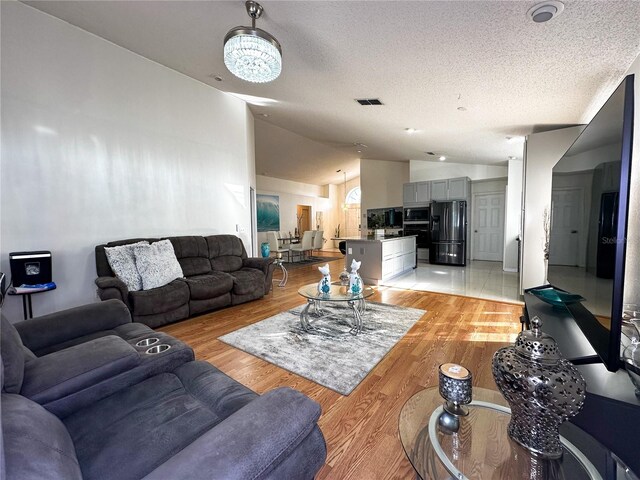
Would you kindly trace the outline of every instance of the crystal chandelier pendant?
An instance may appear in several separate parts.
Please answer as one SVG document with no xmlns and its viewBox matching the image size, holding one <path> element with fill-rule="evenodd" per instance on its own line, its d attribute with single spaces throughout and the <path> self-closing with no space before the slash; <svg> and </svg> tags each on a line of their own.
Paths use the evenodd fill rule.
<svg viewBox="0 0 640 480">
<path fill-rule="evenodd" d="M 236 76 L 246 81 L 257 83 L 266 83 L 274 80 L 280 75 L 282 67 L 282 55 L 280 43 L 267 32 L 255 27 L 255 20 L 261 16 L 263 9 L 258 3 L 251 1 L 246 1 L 247 12 L 252 19 L 252 27 L 236 27 L 229 31 L 225 37 L 224 46 L 224 62 L 229 71 Z"/>
</svg>

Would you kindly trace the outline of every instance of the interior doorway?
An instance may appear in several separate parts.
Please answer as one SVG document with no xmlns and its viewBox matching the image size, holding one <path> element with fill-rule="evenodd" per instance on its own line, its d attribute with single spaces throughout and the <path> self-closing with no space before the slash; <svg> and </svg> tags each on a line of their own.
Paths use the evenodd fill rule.
<svg viewBox="0 0 640 480">
<path fill-rule="evenodd" d="M 305 231 L 312 229 L 311 216 L 311 206 L 305 205 L 297 205 L 297 214 L 296 212 L 297 219 L 297 223 L 298 235 L 302 236 Z"/>
<path fill-rule="evenodd" d="M 584 192 L 582 188 L 557 188 L 552 190 L 551 221 L 551 243 L 552 247 L 549 252 L 549 265 L 585 266 L 584 257 L 585 257 L 584 248 L 580 243 L 580 235 L 583 231 L 583 208 Z"/>
<path fill-rule="evenodd" d="M 489 193 L 487 194 L 478 194 L 474 196 L 473 235 L 473 260 L 498 261 L 503 261 L 504 235 L 505 197 L 505 193 Z"/>
</svg>

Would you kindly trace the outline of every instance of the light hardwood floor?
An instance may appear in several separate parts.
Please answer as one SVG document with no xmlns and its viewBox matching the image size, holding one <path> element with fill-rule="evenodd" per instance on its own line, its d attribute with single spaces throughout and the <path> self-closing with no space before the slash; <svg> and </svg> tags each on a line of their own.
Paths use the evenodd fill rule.
<svg viewBox="0 0 640 480">
<path fill-rule="evenodd" d="M 399 290 L 381 287 L 370 300 L 423 309 L 427 312 L 348 397 L 342 395 L 220 342 L 218 337 L 304 303 L 297 293 L 299 286 L 319 280 L 318 264 L 291 269 L 286 287 L 280 289 L 275 282 L 273 291 L 260 300 L 222 310 L 164 327 L 160 329 L 183 340 L 194 348 L 197 359 L 208 361 L 233 378 L 259 393 L 281 386 L 290 386 L 303 392 L 320 403 L 323 411 L 319 424 L 327 442 L 328 454 L 326 464 L 318 475 L 318 479 L 414 479 L 415 474 L 403 451 L 398 432 L 398 419 L 401 408 L 410 397 L 425 387 L 438 385 L 437 366 L 445 362 L 461 363 L 472 371 L 474 386 L 496 389 L 491 372 L 491 357 L 498 348 L 514 341 L 520 325 L 521 306 L 480 299 L 433 293 Z M 337 277 L 343 266 L 342 260 L 330 262 L 332 274 Z M 281 272 L 277 268 L 274 277 L 280 279 Z"/>
</svg>

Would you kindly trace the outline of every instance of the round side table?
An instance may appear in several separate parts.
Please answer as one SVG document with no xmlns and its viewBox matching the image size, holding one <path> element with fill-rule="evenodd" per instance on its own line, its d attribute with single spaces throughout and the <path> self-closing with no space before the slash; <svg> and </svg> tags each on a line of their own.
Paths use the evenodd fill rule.
<svg viewBox="0 0 640 480">
<path fill-rule="evenodd" d="M 406 402 L 400 414 L 399 427 L 401 441 L 407 455 L 419 476 L 425 479 L 448 479 L 561 480 L 602 480 L 601 475 L 579 449 L 562 437 L 564 453 L 562 459 L 550 461 L 537 458 L 508 437 L 507 428 L 510 418 L 510 412 L 502 395 L 497 391 L 473 387 L 473 401 L 469 406 L 469 415 L 460 417 L 458 432 L 447 432 L 439 427 L 438 420 L 444 400 L 440 396 L 436 386 L 417 393 Z"/>
</svg>

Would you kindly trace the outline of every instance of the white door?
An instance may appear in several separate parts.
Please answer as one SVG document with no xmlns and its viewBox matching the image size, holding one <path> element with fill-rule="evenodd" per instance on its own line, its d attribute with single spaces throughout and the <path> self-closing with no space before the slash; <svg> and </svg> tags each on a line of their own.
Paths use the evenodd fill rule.
<svg viewBox="0 0 640 480">
<path fill-rule="evenodd" d="M 480 194 L 475 196 L 474 201 L 474 213 L 472 221 L 474 226 L 473 231 L 473 260 L 503 261 L 504 216 L 505 212 L 505 193 L 492 193 L 490 194 Z"/>
<path fill-rule="evenodd" d="M 583 189 L 554 189 L 552 193 L 552 206 L 549 261 L 549 265 L 562 265 L 577 266 L 581 264 L 579 238 L 582 227 L 582 217 Z"/>
</svg>

